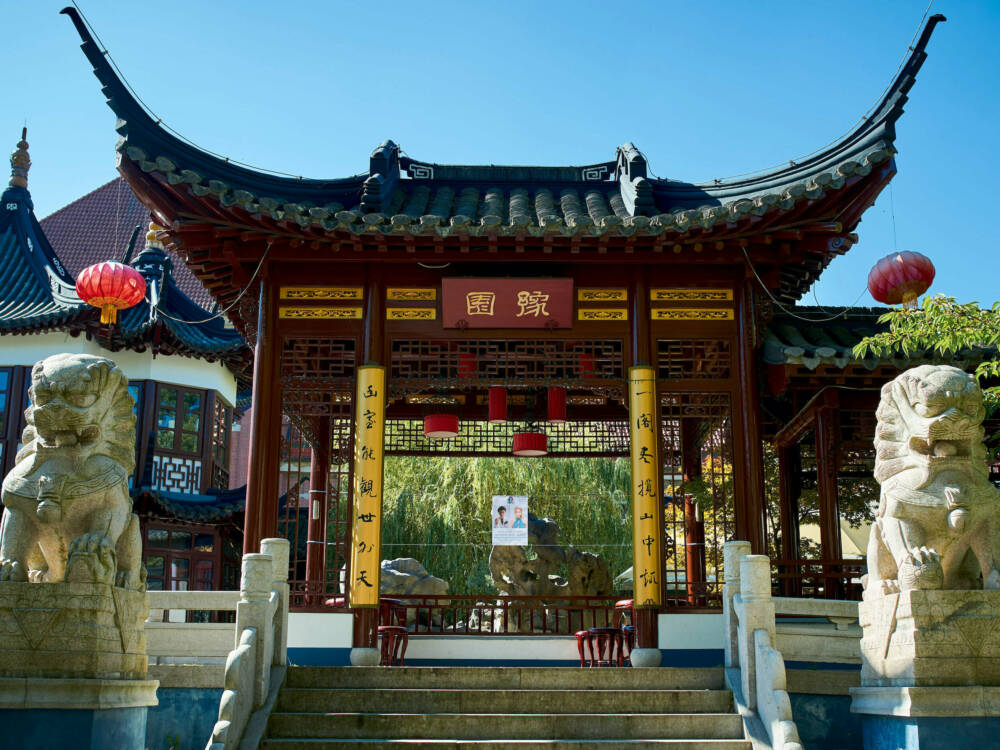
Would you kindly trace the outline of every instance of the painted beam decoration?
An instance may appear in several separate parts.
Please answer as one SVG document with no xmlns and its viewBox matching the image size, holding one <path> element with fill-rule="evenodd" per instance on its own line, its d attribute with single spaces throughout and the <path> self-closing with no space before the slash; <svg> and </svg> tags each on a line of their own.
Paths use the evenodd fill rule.
<svg viewBox="0 0 1000 750">
<path fill-rule="evenodd" d="M 658 444 L 655 373 L 652 367 L 638 366 L 629 369 L 629 405 L 632 473 L 634 602 L 637 607 L 656 607 L 661 605 L 661 576 L 662 560 L 660 544 L 661 522 L 660 466 Z"/>
<path fill-rule="evenodd" d="M 381 553 L 380 549 L 381 533 L 384 422 L 386 398 L 384 367 L 370 365 L 358 367 L 358 385 L 356 403 L 352 544 L 350 572 L 351 578 L 349 603 L 351 607 L 378 607 L 379 595 Z"/>
<path fill-rule="evenodd" d="M 444 278 L 442 282 L 442 315 L 444 328 L 571 328 L 573 323 L 573 280 L 566 278 Z"/>
</svg>

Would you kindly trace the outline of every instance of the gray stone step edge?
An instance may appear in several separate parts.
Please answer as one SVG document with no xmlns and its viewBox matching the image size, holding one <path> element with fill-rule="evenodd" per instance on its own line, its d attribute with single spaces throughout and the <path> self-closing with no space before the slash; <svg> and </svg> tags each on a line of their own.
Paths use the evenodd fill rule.
<svg viewBox="0 0 1000 750">
<path fill-rule="evenodd" d="M 238 750 L 258 750 L 266 732 L 269 719 L 277 702 L 278 696 L 287 675 L 288 668 L 284 666 L 275 666 L 271 668 L 269 692 L 262 706 L 251 714 L 248 720 Z"/>
</svg>

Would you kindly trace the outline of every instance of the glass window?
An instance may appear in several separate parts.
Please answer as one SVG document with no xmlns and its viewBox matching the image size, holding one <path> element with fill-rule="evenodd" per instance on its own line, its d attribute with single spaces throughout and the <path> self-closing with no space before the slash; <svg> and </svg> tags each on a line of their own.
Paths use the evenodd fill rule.
<svg viewBox="0 0 1000 750">
<path fill-rule="evenodd" d="M 0 439 L 4 438 L 6 431 L 6 426 L 7 422 L 6 417 L 8 397 L 8 393 L 10 385 L 10 372 L 6 370 L 0 370 Z"/>
<path fill-rule="evenodd" d="M 175 558 L 177 557 L 171 559 L 171 578 L 176 581 L 187 581 L 189 577 L 189 561 L 185 558 Z"/>
<path fill-rule="evenodd" d="M 147 528 L 147 536 L 148 546 L 155 547 L 166 548 L 168 545 L 169 532 L 165 529 Z"/>
<path fill-rule="evenodd" d="M 175 530 L 171 532 L 170 548 L 174 550 L 191 550 L 192 534 L 186 531 L 179 531 Z"/>
<path fill-rule="evenodd" d="M 203 391 L 185 389 L 174 387 L 160 386 L 159 391 L 157 415 L 157 445 L 159 449 L 190 453 L 198 453 L 200 449 L 200 435 L 202 423 L 202 411 L 204 400 Z"/>
<path fill-rule="evenodd" d="M 146 564 L 147 574 L 149 578 L 162 578 L 164 567 L 164 558 L 161 556 L 156 556 L 152 555 L 146 557 Z"/>
<path fill-rule="evenodd" d="M 214 549 L 214 535 L 210 534 L 198 533 L 195 537 L 195 543 L 194 541 L 195 550 L 201 552 L 212 552 Z"/>
</svg>

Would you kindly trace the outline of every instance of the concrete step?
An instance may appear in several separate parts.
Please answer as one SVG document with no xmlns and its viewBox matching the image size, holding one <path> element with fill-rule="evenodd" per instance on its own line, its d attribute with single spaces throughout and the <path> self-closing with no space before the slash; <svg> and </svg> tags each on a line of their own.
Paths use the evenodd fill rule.
<svg viewBox="0 0 1000 750">
<path fill-rule="evenodd" d="M 283 688 L 279 695 L 276 712 L 302 712 L 438 713 L 517 714 L 529 710 L 533 713 L 567 714 L 614 713 L 624 710 L 635 714 L 658 713 L 724 713 L 733 710 L 731 693 L 727 690 L 494 690 L 472 689 L 353 689 Z"/>
<path fill-rule="evenodd" d="M 746 740 L 713 740 L 691 739 L 647 740 L 622 739 L 616 740 L 584 740 L 574 741 L 552 740 L 511 740 L 507 741 L 485 740 L 460 740 L 444 739 L 434 740 L 298 739 L 266 739 L 260 745 L 260 750 L 343 750 L 348 747 L 362 747 L 366 750 L 410 750 L 416 747 L 439 748 L 443 750 L 615 750 L 619 748 L 654 748 L 658 750 L 695 750 L 702 747 L 711 750 L 751 750 L 751 742 Z"/>
<path fill-rule="evenodd" d="M 724 689 L 723 668 L 649 668 L 497 667 L 289 667 L 284 686 L 292 688 L 401 688 L 424 689 L 572 690 L 643 690 Z"/>
<path fill-rule="evenodd" d="M 276 712 L 271 715 L 267 731 L 268 738 L 286 738 L 414 740 L 436 739 L 467 740 L 483 739 L 485 735 L 494 740 L 573 740 L 626 738 L 635 739 L 743 739 L 742 719 L 735 713 L 674 714 L 441 714 L 311 713 Z"/>
</svg>

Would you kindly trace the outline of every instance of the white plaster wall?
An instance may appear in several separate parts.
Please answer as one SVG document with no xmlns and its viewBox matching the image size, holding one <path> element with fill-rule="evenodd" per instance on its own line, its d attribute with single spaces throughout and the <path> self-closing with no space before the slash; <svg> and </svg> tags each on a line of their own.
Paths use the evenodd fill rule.
<svg viewBox="0 0 1000 750">
<path fill-rule="evenodd" d="M 140 353 L 132 351 L 110 352 L 82 335 L 75 337 L 59 332 L 48 332 L 34 335 L 7 335 L 0 337 L 0 365 L 15 366 L 31 366 L 40 360 L 57 353 L 82 353 L 109 358 L 116 362 L 130 380 L 152 380 L 178 385 L 183 385 L 217 391 L 231 406 L 236 402 L 236 380 L 232 373 L 219 362 L 211 363 L 203 360 L 173 355 L 158 355 L 154 358 L 151 352 Z"/>
<path fill-rule="evenodd" d="M 658 619 L 658 648 L 663 649 L 723 649 L 725 641 L 724 621 L 721 613 L 706 613 L 659 614 Z"/>
<path fill-rule="evenodd" d="M 324 613 L 290 612 L 288 618 L 288 635 L 287 644 L 289 648 L 351 648 L 353 632 L 353 615 L 349 613 Z"/>
</svg>

